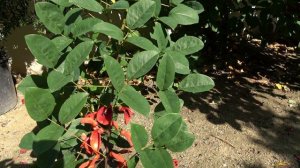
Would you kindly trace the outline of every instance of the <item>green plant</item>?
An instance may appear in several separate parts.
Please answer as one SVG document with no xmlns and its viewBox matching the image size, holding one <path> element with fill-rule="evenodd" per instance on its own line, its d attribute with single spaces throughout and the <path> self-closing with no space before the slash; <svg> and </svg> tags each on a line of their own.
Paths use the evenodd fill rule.
<svg viewBox="0 0 300 168">
<path fill-rule="evenodd" d="M 204 45 L 200 38 L 185 35 L 174 42 L 166 32 L 166 28 L 174 29 L 179 25 L 190 25 L 198 22 L 198 11 L 183 4 L 181 0 L 171 1 L 164 4 L 159 0 L 122 1 L 70 0 L 52 0 L 52 2 L 40 2 L 35 4 L 36 13 L 39 19 L 49 31 L 53 34 L 50 39 L 42 35 L 32 34 L 25 37 L 28 47 L 39 63 L 49 69 L 40 76 L 32 75 L 25 78 L 18 88 L 25 96 L 25 105 L 30 116 L 38 123 L 39 131 L 35 133 L 31 132 L 25 135 L 19 146 L 24 149 L 32 149 L 37 158 L 37 166 L 42 167 L 109 167 L 135 167 L 139 159 L 145 168 L 158 167 L 173 167 L 173 162 L 169 151 L 180 152 L 191 146 L 194 140 L 193 134 L 189 132 L 187 127 L 180 114 L 184 102 L 176 95 L 176 90 L 180 90 L 194 93 L 207 91 L 214 87 L 214 81 L 207 76 L 190 72 L 187 56 L 201 50 Z M 160 100 L 153 113 L 150 112 L 150 103 L 140 91 L 146 91 L 140 87 L 147 88 L 146 81 L 149 75 L 156 75 L 154 89 Z M 149 117 L 155 119 L 151 132 L 151 139 L 143 125 L 131 123 L 129 133 L 125 128 L 136 111 L 136 117 Z M 120 115 L 124 115 L 125 124 L 120 125 Z"/>
</svg>

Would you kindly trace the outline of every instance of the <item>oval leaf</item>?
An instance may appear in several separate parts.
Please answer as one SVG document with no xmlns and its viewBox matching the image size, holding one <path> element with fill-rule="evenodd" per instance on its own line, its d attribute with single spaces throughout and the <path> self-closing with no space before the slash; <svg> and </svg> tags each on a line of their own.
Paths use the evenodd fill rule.
<svg viewBox="0 0 300 168">
<path fill-rule="evenodd" d="M 93 30 L 94 32 L 98 32 L 106 35 L 112 38 L 120 41 L 123 40 L 123 34 L 122 30 L 118 27 L 112 24 L 102 21 L 103 22 L 98 23 L 93 26 Z"/>
<path fill-rule="evenodd" d="M 77 68 L 85 61 L 89 54 L 92 50 L 93 46 L 93 42 L 91 41 L 87 41 L 79 44 L 68 54 L 65 60 L 64 67 L 64 74 L 68 75 L 70 74 Z"/>
<path fill-rule="evenodd" d="M 171 139 L 175 137 L 180 130 L 181 126 L 183 122 L 182 117 L 178 114 L 174 113 L 170 113 L 163 116 L 154 121 L 154 122 L 151 133 L 153 141 L 157 144 L 162 145 L 160 146 L 168 144 Z"/>
<path fill-rule="evenodd" d="M 60 53 L 58 49 L 57 49 L 55 45 L 51 40 L 46 37 L 39 35 L 33 34 L 29 34 L 31 35 L 26 35 L 25 38 L 26 43 L 29 49 L 33 55 L 38 61 L 40 63 L 45 66 L 49 68 L 53 68 L 57 63 L 60 57 Z"/>
<path fill-rule="evenodd" d="M 63 50 L 71 44 L 73 40 L 65 36 L 59 36 L 51 40 L 55 45 L 58 51 L 62 51 Z"/>
<path fill-rule="evenodd" d="M 164 30 L 162 28 L 160 23 L 156 22 L 154 27 L 154 31 L 152 35 L 151 33 L 151 38 L 155 39 L 157 41 L 157 45 L 160 50 L 162 51 L 167 47 L 168 43 L 168 39 L 166 38 Z"/>
<path fill-rule="evenodd" d="M 140 157 L 142 164 L 144 168 L 173 168 L 173 163 L 171 155 L 164 149 L 160 149 L 156 148 L 157 149 L 147 149 L 140 152 Z"/>
<path fill-rule="evenodd" d="M 48 87 L 46 82 L 45 82 L 46 80 L 44 76 L 34 75 L 30 75 L 26 77 L 25 77 L 18 86 L 17 88 L 24 96 L 25 94 L 25 92 L 27 88 L 33 87 L 46 88 Z"/>
<path fill-rule="evenodd" d="M 35 134 L 32 132 L 28 132 L 30 133 L 25 134 L 22 138 L 20 143 L 19 146 L 21 149 L 28 149 L 28 150 L 32 149 L 33 141 L 34 143 Z"/>
<path fill-rule="evenodd" d="M 109 56 L 107 56 L 104 58 L 104 62 L 106 70 L 114 87 L 117 91 L 120 91 L 124 86 L 125 79 L 124 72 L 121 66 L 118 61 L 113 58 Z"/>
<path fill-rule="evenodd" d="M 175 72 L 181 74 L 188 74 L 190 73 L 189 62 L 187 58 L 182 54 L 178 52 L 170 51 L 165 52 L 172 58 L 175 65 Z"/>
<path fill-rule="evenodd" d="M 124 86 L 122 90 L 119 94 L 119 98 L 127 105 L 137 112 L 145 116 L 149 116 L 148 115 L 150 111 L 150 106 L 148 102 L 144 96 L 143 96 L 132 87 L 127 85 L 128 86 Z"/>
<path fill-rule="evenodd" d="M 132 141 L 134 145 L 134 147 L 137 152 L 141 151 L 141 149 L 147 145 L 148 141 L 148 136 L 147 132 L 143 126 L 137 124 L 131 123 L 131 129 Z"/>
<path fill-rule="evenodd" d="M 127 77 L 130 79 L 134 79 L 144 75 L 152 69 L 156 62 L 158 58 L 158 54 L 160 54 L 156 51 L 150 50 L 152 51 L 146 51 L 140 52 L 135 54 L 131 60 L 128 65 L 127 72 Z"/>
<path fill-rule="evenodd" d="M 183 53 L 181 54 L 187 55 L 192 54 L 201 50 L 204 46 L 204 44 L 201 39 L 198 38 L 193 36 L 184 36 L 176 41 L 174 45 L 172 46 L 172 50 L 178 52 Z"/>
<path fill-rule="evenodd" d="M 156 81 L 157 85 L 160 90 L 167 90 L 172 84 L 174 80 L 175 76 L 175 66 L 173 60 L 170 56 L 166 55 L 164 55 L 160 62 L 158 69 Z"/>
<path fill-rule="evenodd" d="M 63 104 L 59 112 L 59 117 L 58 115 L 59 121 L 63 124 L 65 124 L 69 122 L 77 116 L 84 106 L 87 101 L 88 94 L 84 93 L 77 93 L 72 95 L 63 103 Z"/>
<path fill-rule="evenodd" d="M 50 90 L 46 89 L 34 88 L 27 88 L 25 92 L 25 103 L 28 113 L 33 120 L 38 121 L 42 121 L 48 118 L 48 117 L 53 111 L 56 104 L 55 101 L 55 99 L 51 93 Z"/>
<path fill-rule="evenodd" d="M 71 31 L 73 35 L 73 36 L 77 37 L 87 33 L 91 31 L 93 31 L 93 26 L 97 24 L 102 22 L 102 20 L 95 18 L 86 18 L 88 19 L 80 20 L 74 23 L 74 25 L 71 29 Z"/>
<path fill-rule="evenodd" d="M 134 36 L 127 38 L 126 41 L 139 47 L 146 50 L 158 50 L 158 49 L 151 41 L 146 38 L 139 36 Z"/>
<path fill-rule="evenodd" d="M 164 107 L 167 112 L 172 113 L 179 113 L 180 111 L 180 101 L 176 93 L 172 91 L 168 90 L 164 91 L 159 91 L 158 95 L 161 100 Z"/>
<path fill-rule="evenodd" d="M 39 2 L 35 4 L 35 10 L 36 14 L 41 22 L 43 23 L 48 30 L 55 34 L 59 34 L 63 31 L 64 27 L 64 16 L 62 11 L 60 10 L 58 6 L 48 2 Z"/>
<path fill-rule="evenodd" d="M 72 81 L 72 76 L 66 76 L 63 74 L 57 71 L 54 70 L 50 72 L 47 78 L 47 82 L 50 90 L 53 92 L 54 92 L 61 89 L 64 86 L 68 83 Z"/>
<path fill-rule="evenodd" d="M 182 80 L 179 84 L 179 89 L 187 92 L 191 92 L 193 93 L 209 91 L 211 89 L 215 86 L 214 81 L 209 77 L 205 75 L 199 74 L 190 74 Z"/>
<path fill-rule="evenodd" d="M 59 5 L 64 7 L 68 7 L 72 5 L 72 4 L 69 3 L 69 0 L 50 0 L 53 2 Z"/>
<path fill-rule="evenodd" d="M 56 124 L 53 124 L 53 123 L 49 125 L 40 130 L 36 136 L 33 145 L 33 150 L 34 152 L 37 156 L 42 154 L 50 149 L 57 144 L 59 137 L 63 134 L 64 130 L 64 128 Z"/>
<path fill-rule="evenodd" d="M 166 143 L 166 147 L 173 152 L 182 152 L 190 147 L 193 143 L 195 139 L 194 135 L 186 131 L 182 130 L 167 144 Z"/>
<path fill-rule="evenodd" d="M 103 11 L 103 7 L 95 0 L 69 0 L 69 2 L 79 7 L 95 12 L 101 12 Z"/>
<path fill-rule="evenodd" d="M 151 0 L 140 0 L 132 5 L 128 10 L 128 12 L 126 18 L 126 22 L 129 28 L 133 29 L 142 27 L 154 14 L 156 6 L 155 7 L 155 2 Z"/>
<path fill-rule="evenodd" d="M 170 11 L 169 16 L 170 17 L 175 20 L 176 20 L 177 23 L 183 25 L 188 25 L 195 24 L 199 22 L 199 17 L 197 11 L 195 10 L 194 9 L 182 4 L 180 4 L 174 8 Z"/>
</svg>

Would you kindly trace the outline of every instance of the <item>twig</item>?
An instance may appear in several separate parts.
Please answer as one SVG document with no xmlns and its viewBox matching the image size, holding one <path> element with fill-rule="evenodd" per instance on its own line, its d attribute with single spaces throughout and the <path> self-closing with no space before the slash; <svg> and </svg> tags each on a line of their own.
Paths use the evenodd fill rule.
<svg viewBox="0 0 300 168">
<path fill-rule="evenodd" d="M 233 148 L 235 148 L 232 144 L 225 140 L 218 137 L 214 135 L 211 134 L 209 135 L 219 140 L 232 147 Z"/>
</svg>

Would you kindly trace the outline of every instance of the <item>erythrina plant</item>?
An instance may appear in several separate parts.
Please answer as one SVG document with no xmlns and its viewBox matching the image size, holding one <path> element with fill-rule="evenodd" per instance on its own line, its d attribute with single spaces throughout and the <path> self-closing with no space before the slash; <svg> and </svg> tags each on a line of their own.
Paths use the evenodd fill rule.
<svg viewBox="0 0 300 168">
<path fill-rule="evenodd" d="M 140 160 L 142 165 L 146 168 L 156 168 L 161 167 L 168 168 L 177 167 L 179 161 L 173 160 L 169 152 L 182 152 L 191 146 L 195 138 L 189 131 L 180 114 L 184 102 L 176 95 L 176 90 L 196 93 L 210 90 L 214 85 L 213 80 L 207 76 L 190 72 L 187 56 L 201 50 L 204 45 L 200 38 L 189 36 L 184 36 L 173 42 L 168 32 L 175 29 L 179 25 L 190 25 L 198 22 L 198 11 L 186 5 L 180 0 L 173 0 L 164 4 L 160 0 L 118 1 L 74 0 L 53 0 L 49 2 L 39 2 L 35 4 L 35 10 L 38 17 L 48 31 L 53 34 L 47 36 L 32 34 L 25 36 L 28 47 L 34 56 L 47 70 L 41 75 L 30 75 L 24 79 L 18 88 L 25 96 L 25 104 L 29 114 L 38 124 L 39 131 L 26 134 L 22 139 L 20 145 L 22 149 L 32 149 L 39 167 L 78 167 L 82 168 L 109 167 L 135 167 Z M 138 91 L 141 87 L 148 88 L 146 81 L 150 75 L 156 75 L 155 83 L 152 88 L 158 96 L 160 100 L 153 113 L 150 112 L 149 100 Z M 154 121 L 151 131 L 151 139 L 143 125 L 131 123 L 132 116 L 139 117 L 152 117 Z M 123 117 L 124 124 L 119 123 Z"/>
</svg>

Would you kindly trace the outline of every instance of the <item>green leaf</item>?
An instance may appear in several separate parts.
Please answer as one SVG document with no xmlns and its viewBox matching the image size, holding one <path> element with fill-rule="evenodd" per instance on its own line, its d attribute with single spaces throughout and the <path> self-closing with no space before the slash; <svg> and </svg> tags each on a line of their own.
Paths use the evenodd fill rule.
<svg viewBox="0 0 300 168">
<path fill-rule="evenodd" d="M 155 2 L 151 0 L 140 0 L 129 7 L 128 12 L 126 18 L 126 22 L 129 28 L 133 29 L 142 27 L 153 15 L 155 11 L 156 5 L 155 7 Z"/>
<path fill-rule="evenodd" d="M 121 1 L 118 1 L 113 4 L 108 8 L 112 9 L 128 9 L 129 7 L 129 5 L 128 1 L 124 0 L 119 0 Z"/>
<path fill-rule="evenodd" d="M 48 87 L 46 82 L 45 82 L 46 80 L 44 76 L 34 75 L 30 75 L 26 77 L 25 77 L 18 86 L 17 88 L 24 96 L 25 94 L 25 92 L 27 88 L 33 87 L 46 88 Z"/>
<path fill-rule="evenodd" d="M 92 50 L 93 46 L 93 42 L 89 41 L 87 41 L 79 44 L 68 54 L 65 60 L 64 67 L 64 74 L 70 74 L 84 62 L 87 58 L 89 54 Z"/>
<path fill-rule="evenodd" d="M 197 11 L 195 10 L 194 9 L 182 4 L 180 4 L 174 8 L 170 11 L 169 16 L 170 17 L 176 20 L 177 23 L 183 25 L 188 25 L 195 24 L 199 22 L 199 17 Z"/>
<path fill-rule="evenodd" d="M 157 41 L 157 45 L 160 50 L 162 51 L 167 47 L 168 43 L 168 39 L 167 39 L 163 30 L 160 23 L 156 22 L 154 27 L 154 31 L 152 35 L 151 33 L 151 38 L 155 39 Z"/>
<path fill-rule="evenodd" d="M 53 123 L 49 125 L 40 130 L 36 136 L 33 145 L 33 149 L 34 153 L 38 156 L 42 154 L 50 149 L 56 145 L 60 136 L 63 134 L 64 130 L 64 128 L 56 124 L 53 124 Z"/>
<path fill-rule="evenodd" d="M 48 2 L 39 2 L 35 4 L 35 10 L 36 14 L 41 22 L 43 23 L 48 30 L 55 34 L 59 34 L 63 31 L 64 27 L 64 22 L 65 22 L 63 13 L 62 12 L 59 8 L 58 6 Z"/>
<path fill-rule="evenodd" d="M 139 157 L 136 155 L 135 155 L 128 160 L 127 161 L 127 167 L 130 168 L 136 168 L 137 164 L 139 161 Z"/>
<path fill-rule="evenodd" d="M 157 60 L 159 56 L 157 51 L 149 50 L 151 51 L 146 51 L 140 52 L 135 54 L 131 60 L 128 65 L 127 72 L 127 77 L 130 79 L 134 79 L 144 75 L 151 70 L 157 61 Z"/>
<path fill-rule="evenodd" d="M 98 23 L 93 26 L 93 30 L 94 32 L 98 32 L 106 35 L 111 37 L 112 38 L 120 41 L 123 40 L 123 31 L 118 27 L 110 23 L 108 23 L 103 21 L 99 23 Z"/>
<path fill-rule="evenodd" d="M 125 79 L 124 72 L 121 66 L 118 61 L 114 59 L 114 58 L 110 56 L 106 56 L 105 58 L 104 56 L 104 62 L 106 70 L 114 87 L 117 91 L 119 91 L 124 87 Z"/>
<path fill-rule="evenodd" d="M 81 118 L 77 118 L 79 119 L 72 120 L 72 121 L 68 129 L 59 139 L 59 141 L 61 148 L 70 148 L 76 146 L 78 144 L 78 140 L 75 136 L 79 137 L 81 134 L 87 132 L 84 130 L 84 126 L 80 124 Z"/>
<path fill-rule="evenodd" d="M 71 44 L 73 40 L 65 36 L 59 36 L 51 40 L 55 45 L 58 51 L 62 51 L 63 50 Z"/>
<path fill-rule="evenodd" d="M 57 159 L 58 161 L 58 157 L 60 152 L 60 148 L 59 143 L 56 143 L 54 147 L 43 153 L 38 156 L 37 159 L 36 163 L 37 167 L 44 168 L 53 168 L 55 166 L 56 162 Z"/>
<path fill-rule="evenodd" d="M 205 75 L 201 74 L 190 74 L 182 80 L 179 84 L 179 89 L 187 92 L 191 92 L 193 93 L 209 91 L 211 89 L 215 86 L 214 81 L 209 77 Z"/>
<path fill-rule="evenodd" d="M 76 23 L 81 21 L 82 19 L 82 17 L 80 15 L 82 11 L 82 9 L 78 8 L 72 8 L 74 9 L 70 9 L 65 15 L 65 21 L 64 34 L 65 36 L 69 36 L 70 32 L 73 30 L 76 25 Z"/>
<path fill-rule="evenodd" d="M 51 90 L 46 89 L 34 88 L 27 88 L 25 92 L 25 97 L 26 103 L 25 103 L 28 113 L 33 120 L 38 121 L 42 121 L 48 118 L 48 117 L 53 111 L 56 104 L 55 102 L 55 98 L 52 95 L 50 91 Z"/>
<path fill-rule="evenodd" d="M 69 122 L 77 116 L 80 112 L 84 106 L 87 101 L 88 94 L 86 93 L 75 93 L 77 94 L 72 94 L 63 104 L 59 112 L 59 116 L 58 117 L 59 121 L 63 124 L 65 124 Z"/>
<path fill-rule="evenodd" d="M 33 142 L 35 137 L 35 134 L 32 132 L 28 132 L 30 133 L 25 134 L 22 138 L 20 142 L 19 147 L 22 149 L 28 149 L 28 150 L 32 149 Z"/>
<path fill-rule="evenodd" d="M 181 74 L 185 74 L 185 75 L 190 73 L 189 62 L 187 58 L 182 54 L 178 52 L 171 51 L 167 51 L 166 54 L 167 54 L 172 58 L 175 65 L 175 72 Z"/>
<path fill-rule="evenodd" d="M 172 46 L 172 50 L 178 52 L 183 53 L 181 54 L 187 55 L 192 54 L 201 50 L 204 46 L 204 45 L 201 39 L 198 38 L 193 36 L 184 36 L 176 41 L 174 45 Z"/>
<path fill-rule="evenodd" d="M 159 16 L 161 9 L 161 0 L 152 0 L 155 1 L 155 10 L 154 14 L 157 18 Z"/>
<path fill-rule="evenodd" d="M 126 41 L 139 47 L 146 50 L 153 50 L 157 51 L 158 49 L 151 41 L 146 38 L 139 36 L 133 36 L 128 38 L 127 37 Z"/>
<path fill-rule="evenodd" d="M 171 3 L 175 5 L 178 5 L 182 2 L 184 1 L 182 0 L 170 0 Z"/>
<path fill-rule="evenodd" d="M 178 24 L 176 20 L 174 18 L 170 17 L 160 17 L 159 20 L 163 22 L 163 23 L 167 25 L 174 30 L 177 26 Z"/>
<path fill-rule="evenodd" d="M 137 124 L 131 123 L 131 129 L 132 141 L 134 145 L 135 150 L 138 152 L 139 152 L 143 149 L 142 148 L 146 146 L 148 142 L 148 136 L 147 132 L 143 126 Z"/>
<path fill-rule="evenodd" d="M 90 11 L 97 12 L 101 13 L 103 10 L 103 8 L 100 3 L 99 3 L 95 0 L 69 0 L 69 2 L 79 7 L 86 9 Z"/>
<path fill-rule="evenodd" d="M 67 76 L 57 71 L 54 70 L 50 72 L 47 78 L 47 82 L 50 90 L 52 91 L 50 92 L 54 92 L 58 90 L 59 90 L 68 83 L 72 81 L 72 76 Z"/>
<path fill-rule="evenodd" d="M 94 25 L 95 25 L 99 23 L 103 22 L 103 21 L 97 18 L 88 18 L 86 19 L 77 21 L 79 22 L 74 23 L 74 26 L 73 26 L 71 31 L 73 35 L 73 36 L 77 37 L 87 33 L 91 31 L 93 31 L 94 27 Z"/>
<path fill-rule="evenodd" d="M 185 127 L 187 126 L 185 124 L 181 124 L 183 125 L 180 130 L 178 134 L 167 144 L 166 145 L 167 148 L 173 152 L 182 152 L 190 147 L 193 143 L 195 139 L 194 135 L 188 132 Z"/>
<path fill-rule="evenodd" d="M 171 140 L 171 139 L 175 137 L 180 130 L 181 126 L 183 122 L 182 118 L 179 114 L 175 113 L 170 113 L 161 117 L 154 121 L 154 122 L 151 133 L 153 141 L 157 144 L 162 145 L 160 146 L 168 144 Z"/>
<path fill-rule="evenodd" d="M 172 91 L 168 90 L 164 91 L 159 91 L 158 95 L 161 100 L 163 105 L 167 112 L 172 113 L 179 113 L 180 111 L 180 101 L 176 93 Z"/>
<path fill-rule="evenodd" d="M 172 84 L 174 80 L 175 76 L 175 66 L 173 60 L 170 56 L 166 55 L 164 55 L 160 62 L 158 69 L 156 80 L 156 83 L 159 89 L 162 90 L 167 90 Z"/>
<path fill-rule="evenodd" d="M 140 152 L 140 157 L 142 164 L 144 168 L 173 168 L 173 163 L 171 155 L 164 149 L 159 149 L 157 148 L 153 150 L 151 149 L 147 149 Z"/>
<path fill-rule="evenodd" d="M 72 4 L 69 3 L 69 0 L 50 0 L 53 2 L 59 5 L 64 7 L 68 7 L 72 5 Z"/>
<path fill-rule="evenodd" d="M 31 35 L 26 35 L 25 38 L 26 43 L 29 49 L 33 55 L 38 61 L 40 63 L 45 66 L 49 68 L 53 68 L 57 63 L 60 57 L 60 53 L 58 49 L 57 49 L 55 45 L 51 40 L 46 37 L 39 35 L 33 34 L 29 34 Z"/>
<path fill-rule="evenodd" d="M 119 98 L 127 105 L 137 112 L 145 116 L 149 116 L 148 115 L 150 111 L 150 106 L 148 102 L 144 96 L 143 96 L 132 87 L 128 85 L 125 85 L 122 90 L 119 94 Z"/>
<path fill-rule="evenodd" d="M 76 160 L 77 160 L 74 154 L 67 150 L 65 150 L 61 153 L 63 153 L 63 166 L 61 167 L 66 168 L 75 168 L 76 166 Z"/>
<path fill-rule="evenodd" d="M 204 13 L 204 8 L 202 4 L 200 2 L 196 1 L 188 1 L 183 3 L 186 5 L 187 5 L 187 6 L 192 8 L 197 11 L 198 14 L 202 13 L 203 11 Z"/>
</svg>

